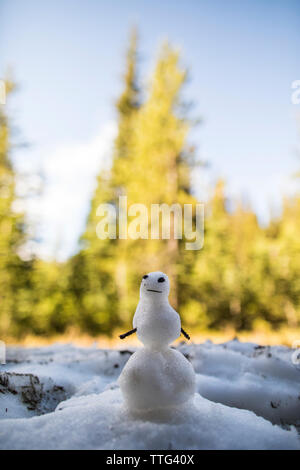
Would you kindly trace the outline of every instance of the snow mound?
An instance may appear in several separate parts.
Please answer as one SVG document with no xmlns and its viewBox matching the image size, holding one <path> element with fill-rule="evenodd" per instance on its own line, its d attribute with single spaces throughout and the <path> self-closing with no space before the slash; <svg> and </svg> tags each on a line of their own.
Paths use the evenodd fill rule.
<svg viewBox="0 0 300 470">
<path fill-rule="evenodd" d="M 250 343 L 241 343 L 237 340 L 217 345 L 208 341 L 202 344 L 181 344 L 177 347 L 192 364 L 196 373 L 197 392 L 194 401 L 168 411 L 132 415 L 125 407 L 117 381 L 121 372 L 134 350 L 101 350 L 96 347 L 80 348 L 70 345 L 53 345 L 45 348 L 8 348 L 6 365 L 0 365 L 0 449 L 209 449 L 300 449 L 300 441 L 296 429 L 300 424 L 300 365 L 294 364 L 291 357 L 293 351 L 285 347 L 263 347 Z"/>
<path fill-rule="evenodd" d="M 204 398 L 233 407 L 250 410 L 276 424 L 291 424 L 300 425 L 300 365 L 293 364 L 292 357 L 292 350 L 286 347 L 279 346 L 267 347 L 259 346 L 252 343 L 241 343 L 237 340 L 218 345 L 208 342 L 197 345 L 183 346 L 180 350 L 189 358 L 195 369 L 197 380 L 197 390 Z"/>
<path fill-rule="evenodd" d="M 133 417 L 123 406 L 120 390 L 111 390 L 98 395 L 92 395 L 85 397 L 73 398 L 66 402 L 61 403 L 54 413 L 29 419 L 3 420 L 0 429 L 0 448 L 5 449 L 124 449 L 271 449 L 300 449 L 296 430 L 287 431 L 278 427 L 248 411 L 234 409 L 208 401 L 197 394 L 193 403 L 173 411 L 168 417 L 161 413 Z"/>
</svg>

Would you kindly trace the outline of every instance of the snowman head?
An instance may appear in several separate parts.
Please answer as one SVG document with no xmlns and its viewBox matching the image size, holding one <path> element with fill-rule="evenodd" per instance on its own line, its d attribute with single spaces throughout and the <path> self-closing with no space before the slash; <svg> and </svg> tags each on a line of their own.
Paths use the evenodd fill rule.
<svg viewBox="0 0 300 470">
<path fill-rule="evenodd" d="M 151 299 L 159 301 L 168 298 L 170 288 L 168 276 L 162 272 L 158 271 L 156 272 L 152 272 L 147 274 L 143 276 L 140 289 L 140 297 L 144 299 L 144 298 Z"/>
</svg>

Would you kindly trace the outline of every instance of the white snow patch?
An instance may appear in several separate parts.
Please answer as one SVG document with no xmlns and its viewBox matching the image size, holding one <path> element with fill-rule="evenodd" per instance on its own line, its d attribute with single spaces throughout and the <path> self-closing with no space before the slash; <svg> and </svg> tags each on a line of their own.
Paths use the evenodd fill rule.
<svg viewBox="0 0 300 470">
<path fill-rule="evenodd" d="M 132 416 L 123 406 L 120 389 L 78 398 L 73 398 L 59 406 L 55 412 L 42 416 L 29 419 L 3 420 L 0 426 L 0 448 L 7 449 L 152 449 L 300 449 L 296 430 L 286 431 L 255 415 L 249 411 L 235 409 L 211 402 L 197 394 L 193 403 L 173 411 L 172 415 L 166 417 L 160 414 L 156 416 Z"/>
<path fill-rule="evenodd" d="M 291 362 L 292 349 L 284 347 L 260 347 L 254 344 L 234 341 L 218 345 L 208 342 L 201 344 L 182 344 L 177 347 L 191 362 L 196 372 L 197 390 L 194 401 L 165 412 L 147 413 L 134 415 L 125 408 L 117 380 L 132 351 L 103 350 L 95 348 L 78 348 L 71 345 L 53 345 L 49 347 L 29 349 L 19 348 L 8 348 L 6 365 L 0 366 L 0 373 L 33 374 L 43 386 L 42 393 L 52 388 L 48 384 L 63 388 L 66 398 L 63 402 L 48 402 L 42 395 L 40 403 L 47 403 L 47 407 L 28 411 L 28 403 L 22 401 L 22 386 L 26 386 L 26 379 L 11 380 L 17 393 L 11 393 L 2 385 L 4 393 L 0 393 L 0 449 L 187 449 L 300 449 L 300 443 L 296 428 L 300 425 L 300 366 Z"/>
</svg>

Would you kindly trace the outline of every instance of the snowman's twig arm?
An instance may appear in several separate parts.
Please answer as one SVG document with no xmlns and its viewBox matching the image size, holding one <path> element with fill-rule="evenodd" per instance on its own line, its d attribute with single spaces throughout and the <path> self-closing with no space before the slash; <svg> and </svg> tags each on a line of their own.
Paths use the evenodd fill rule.
<svg viewBox="0 0 300 470">
<path fill-rule="evenodd" d="M 119 336 L 120 339 L 123 339 L 130 335 L 135 333 L 137 330 L 137 328 L 134 328 L 134 329 L 127 332 Z"/>
<path fill-rule="evenodd" d="M 183 328 L 181 328 L 181 333 L 189 340 L 190 340 L 190 336 L 187 334 Z"/>
</svg>

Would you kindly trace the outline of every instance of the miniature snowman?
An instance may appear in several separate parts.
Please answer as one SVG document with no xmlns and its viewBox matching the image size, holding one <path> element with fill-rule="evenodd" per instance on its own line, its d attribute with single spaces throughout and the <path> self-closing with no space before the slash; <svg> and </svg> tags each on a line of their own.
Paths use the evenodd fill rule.
<svg viewBox="0 0 300 470">
<path fill-rule="evenodd" d="M 133 325 L 134 329 L 120 336 L 121 339 L 136 332 L 139 339 L 145 346 L 134 353 L 127 362 L 118 380 L 122 392 L 127 406 L 131 411 L 144 411 L 166 409 L 179 406 L 191 399 L 195 392 L 195 375 L 192 365 L 181 353 L 168 346 L 183 333 L 189 340 L 189 337 L 181 327 L 180 315 L 170 306 L 168 299 L 170 286 L 168 276 L 161 272 L 152 272 L 143 277 L 140 289 L 140 300 L 133 319 Z"/>
</svg>

